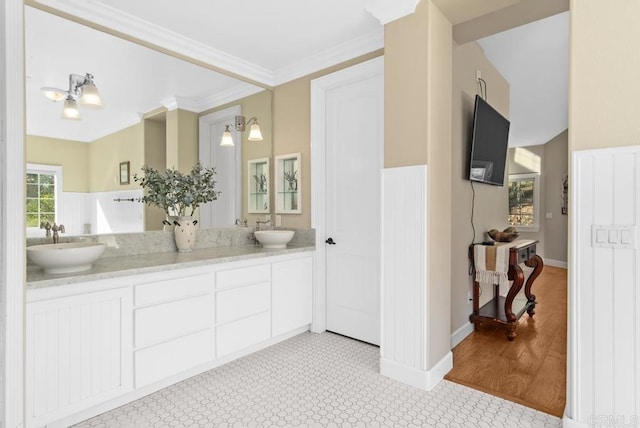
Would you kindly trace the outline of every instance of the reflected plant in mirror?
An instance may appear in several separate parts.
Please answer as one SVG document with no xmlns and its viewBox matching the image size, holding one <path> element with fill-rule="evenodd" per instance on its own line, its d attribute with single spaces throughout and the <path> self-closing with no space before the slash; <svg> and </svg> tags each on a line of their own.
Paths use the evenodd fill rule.
<svg viewBox="0 0 640 428">
<path fill-rule="evenodd" d="M 142 168 L 143 176 L 134 175 L 134 181 L 139 182 L 141 187 L 145 190 L 145 195 L 140 198 L 141 202 L 160 208 L 169 216 L 193 216 L 197 208 L 202 204 L 217 200 L 220 193 L 216 189 L 215 168 L 205 168 L 199 163 L 194 166 L 189 174 L 184 174 L 174 169 L 167 169 L 162 171 L 146 166 Z"/>
</svg>

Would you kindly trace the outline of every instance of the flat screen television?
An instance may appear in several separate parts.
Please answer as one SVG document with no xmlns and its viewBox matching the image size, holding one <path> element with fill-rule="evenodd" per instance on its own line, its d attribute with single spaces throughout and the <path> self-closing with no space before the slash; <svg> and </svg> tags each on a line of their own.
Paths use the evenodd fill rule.
<svg viewBox="0 0 640 428">
<path fill-rule="evenodd" d="M 469 180 L 500 186 L 504 186 L 504 177 L 508 145 L 510 122 L 480 97 L 476 94 L 469 170 Z"/>
</svg>

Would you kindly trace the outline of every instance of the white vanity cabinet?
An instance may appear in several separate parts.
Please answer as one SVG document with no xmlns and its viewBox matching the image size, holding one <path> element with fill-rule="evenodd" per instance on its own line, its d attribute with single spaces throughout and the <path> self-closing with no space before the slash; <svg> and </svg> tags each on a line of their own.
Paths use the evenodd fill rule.
<svg viewBox="0 0 640 428">
<path fill-rule="evenodd" d="M 166 274 L 153 274 L 136 277 L 133 285 L 134 295 L 134 366 L 136 388 L 150 384 L 214 359 L 214 299 L 215 277 L 213 272 L 194 270 L 179 270 Z"/>
<path fill-rule="evenodd" d="M 311 284 L 313 272 L 313 262 L 311 258 L 303 258 L 299 259 L 272 263 L 272 335 L 277 336 L 292 330 L 300 326 L 310 324 L 312 317 L 312 289 Z M 300 286 L 304 284 L 310 284 L 307 286 Z"/>
<path fill-rule="evenodd" d="M 52 426 L 67 426 L 148 394 L 169 385 L 307 330 L 311 321 L 313 264 L 311 251 L 158 272 L 54 287 L 27 290 L 27 427 Z"/>
<path fill-rule="evenodd" d="M 132 307 L 131 290 L 127 287 L 48 299 L 28 303 L 26 309 L 26 353 L 27 357 L 26 378 L 26 409 L 29 426 L 40 426 L 123 394 L 132 390 L 131 338 L 132 334 Z M 77 285 L 86 285 L 89 290 L 91 283 Z"/>
</svg>

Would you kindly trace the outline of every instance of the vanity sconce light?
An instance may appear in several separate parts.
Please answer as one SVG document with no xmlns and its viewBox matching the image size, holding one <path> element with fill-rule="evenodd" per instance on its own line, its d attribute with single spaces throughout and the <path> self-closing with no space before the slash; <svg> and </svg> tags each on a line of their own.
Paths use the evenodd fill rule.
<svg viewBox="0 0 640 428">
<path fill-rule="evenodd" d="M 239 132 L 245 131 L 247 125 L 251 125 L 248 140 L 251 141 L 263 141 L 263 139 L 257 117 L 254 116 L 247 120 L 241 115 L 237 115 L 235 118 L 234 129 Z M 233 140 L 230 129 L 231 125 L 225 125 L 225 130 L 223 133 L 220 146 L 230 147 L 234 146 Z"/>
<path fill-rule="evenodd" d="M 84 76 L 73 74 L 69 74 L 69 89 L 65 90 L 51 87 L 42 87 L 41 90 L 46 97 L 53 101 L 60 101 L 64 100 L 64 104 L 62 114 L 62 118 L 80 120 L 80 112 L 78 108 L 78 102 L 88 107 L 101 108 L 103 105 L 102 100 L 93 79 L 93 75 L 87 72 Z"/>
</svg>

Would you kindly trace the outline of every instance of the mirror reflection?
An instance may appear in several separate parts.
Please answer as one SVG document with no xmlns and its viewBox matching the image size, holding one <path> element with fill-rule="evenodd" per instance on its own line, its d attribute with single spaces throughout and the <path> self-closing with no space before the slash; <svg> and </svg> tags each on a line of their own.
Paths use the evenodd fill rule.
<svg viewBox="0 0 640 428">
<path fill-rule="evenodd" d="M 198 162 L 216 168 L 217 189 L 222 192 L 218 200 L 199 208 L 202 227 L 233 225 L 235 219 L 248 217 L 247 194 L 248 159 L 271 157 L 271 92 L 264 89 L 31 7 L 25 7 L 26 91 L 27 125 L 26 148 L 27 174 L 27 236 L 45 236 L 40 226 L 46 222 L 64 224 L 67 235 L 138 232 L 163 229 L 164 212 L 136 201 L 142 196 L 142 189 L 132 177 L 145 165 L 158 169 L 174 168 L 187 173 Z M 249 141 L 249 132 L 257 119 L 263 141 Z M 234 146 L 221 147 L 220 142 L 227 125 L 232 135 Z M 246 130 L 239 130 L 235 123 L 237 116 L 245 116 L 247 123 Z M 98 95 L 103 106 L 95 100 Z"/>
</svg>

